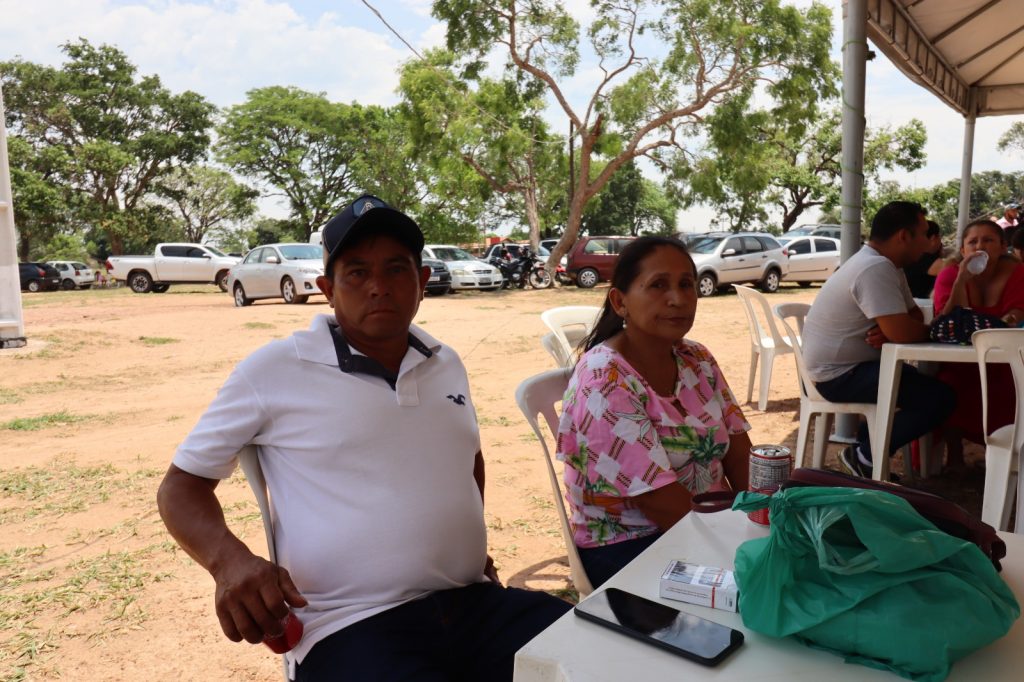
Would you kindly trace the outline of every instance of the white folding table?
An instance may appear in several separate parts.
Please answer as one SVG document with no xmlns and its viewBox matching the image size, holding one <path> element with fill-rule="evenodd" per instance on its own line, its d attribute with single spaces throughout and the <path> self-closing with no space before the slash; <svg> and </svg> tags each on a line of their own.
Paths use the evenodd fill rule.
<svg viewBox="0 0 1024 682">
<path fill-rule="evenodd" d="M 687 679 L 774 682 L 869 682 L 875 680 L 890 682 L 901 679 L 894 674 L 844 662 L 839 656 L 806 647 L 793 640 L 771 638 L 744 629 L 739 614 L 659 598 L 659 577 L 672 558 L 732 569 L 736 547 L 744 541 L 767 535 L 767 530 L 750 522 L 742 512 L 725 511 L 711 514 L 690 513 L 647 550 L 596 591 L 616 587 L 745 632 L 745 643 L 718 666 L 709 668 L 583 620 L 569 612 L 522 648 L 516 655 L 514 682 L 640 682 Z M 1024 664 L 1024 623 L 1019 618 L 1006 637 L 954 664 L 949 682 L 1020 680 Z M 1024 536 L 1000 533 L 1008 546 L 1002 575 L 1019 600 L 1024 596 Z"/>
</svg>

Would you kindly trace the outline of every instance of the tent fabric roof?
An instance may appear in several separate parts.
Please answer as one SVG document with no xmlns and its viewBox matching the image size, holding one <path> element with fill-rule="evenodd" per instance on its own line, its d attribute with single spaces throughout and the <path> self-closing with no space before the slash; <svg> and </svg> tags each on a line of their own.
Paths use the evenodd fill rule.
<svg viewBox="0 0 1024 682">
<path fill-rule="evenodd" d="M 989 116 L 1024 113 L 1024 3 L 1019 0 L 867 0 L 867 35 L 871 42 L 913 81 L 926 88 L 963 115 Z"/>
</svg>

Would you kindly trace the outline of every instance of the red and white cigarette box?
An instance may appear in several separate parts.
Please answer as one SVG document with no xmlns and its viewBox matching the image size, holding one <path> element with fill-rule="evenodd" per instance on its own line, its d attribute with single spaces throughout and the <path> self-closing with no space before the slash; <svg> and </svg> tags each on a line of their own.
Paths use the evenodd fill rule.
<svg viewBox="0 0 1024 682">
<path fill-rule="evenodd" d="M 666 598 L 727 611 L 736 612 L 738 608 L 739 591 L 732 571 L 716 567 L 696 565 L 673 559 L 663 573 L 660 583 L 660 596 Z"/>
</svg>

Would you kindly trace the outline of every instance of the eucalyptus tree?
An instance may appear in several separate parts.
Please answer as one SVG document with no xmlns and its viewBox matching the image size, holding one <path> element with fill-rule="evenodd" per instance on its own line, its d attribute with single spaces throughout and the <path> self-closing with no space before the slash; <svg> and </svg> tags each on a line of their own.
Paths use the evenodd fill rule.
<svg viewBox="0 0 1024 682">
<path fill-rule="evenodd" d="M 777 120 L 800 124 L 832 86 L 827 77 L 831 39 L 831 12 L 820 3 L 801 9 L 770 0 L 593 0 L 593 20 L 584 28 L 555 0 L 434 0 L 433 15 L 447 23 L 447 47 L 455 53 L 467 55 L 462 75 L 477 79 L 495 50 L 505 58 L 506 68 L 524 82 L 539 85 L 572 127 L 578 142 L 578 174 L 573 178 L 566 228 L 551 257 L 553 265 L 577 238 L 586 203 L 630 160 L 645 156 L 666 170 L 689 166 L 700 155 L 704 119 L 725 102 L 743 111 L 753 106 L 756 94 Z M 581 34 L 585 34 L 596 62 L 586 71 L 597 75 L 582 102 L 577 103 L 571 91 L 582 83 Z"/>
</svg>

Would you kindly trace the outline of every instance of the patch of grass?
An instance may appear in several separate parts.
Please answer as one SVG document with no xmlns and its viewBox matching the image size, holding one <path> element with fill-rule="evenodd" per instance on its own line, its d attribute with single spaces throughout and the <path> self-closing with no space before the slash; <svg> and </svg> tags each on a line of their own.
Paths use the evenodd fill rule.
<svg viewBox="0 0 1024 682">
<path fill-rule="evenodd" d="M 506 417 L 504 416 L 500 416 L 496 418 L 484 417 L 477 418 L 479 426 L 511 426 L 515 424 Z"/>
<path fill-rule="evenodd" d="M 17 418 L 0 424 L 0 429 L 4 430 L 27 431 L 34 431 L 49 428 L 69 425 L 95 419 L 96 415 L 76 415 L 63 410 L 59 412 L 46 414 L 35 417 L 23 418 Z"/>
<path fill-rule="evenodd" d="M 12 390 L 0 387 L 0 405 L 7 404 L 16 404 L 22 402 L 23 398 L 16 392 Z"/>
<path fill-rule="evenodd" d="M 274 329 L 275 325 L 269 323 L 263 322 L 246 322 L 243 326 L 248 329 Z"/>
<path fill-rule="evenodd" d="M 169 337 L 152 337 L 140 336 L 137 340 L 145 345 L 152 346 L 157 346 L 181 342 L 180 339 Z"/>
</svg>

